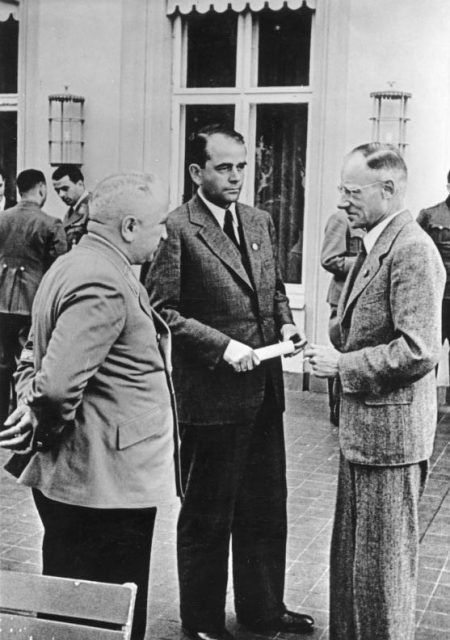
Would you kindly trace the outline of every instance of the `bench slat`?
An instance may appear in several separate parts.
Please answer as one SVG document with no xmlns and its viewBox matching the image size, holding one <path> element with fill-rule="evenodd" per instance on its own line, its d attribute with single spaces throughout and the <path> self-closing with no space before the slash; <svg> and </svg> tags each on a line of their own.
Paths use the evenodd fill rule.
<svg viewBox="0 0 450 640">
<path fill-rule="evenodd" d="M 127 622 L 132 594 L 135 589 L 134 585 L 118 585 L 29 574 L 7 571 L 0 571 L 0 608 L 12 610 L 27 611 L 100 621 L 123 625 Z"/>
<path fill-rule="evenodd" d="M 107 630 L 95 627 L 78 625 L 71 623 L 66 623 L 35 618 L 28 616 L 0 613 L 0 637 L 4 640 L 119 640 L 124 638 L 124 632 L 120 630 Z"/>
</svg>

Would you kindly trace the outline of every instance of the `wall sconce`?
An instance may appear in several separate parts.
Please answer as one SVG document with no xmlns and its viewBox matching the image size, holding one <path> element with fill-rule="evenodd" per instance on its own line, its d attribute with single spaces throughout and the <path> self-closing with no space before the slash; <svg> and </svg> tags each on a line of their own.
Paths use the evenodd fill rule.
<svg viewBox="0 0 450 640">
<path fill-rule="evenodd" d="M 68 88 L 66 85 L 65 93 L 49 95 L 49 162 L 51 166 L 63 164 L 70 164 L 78 166 L 83 165 L 84 135 L 84 106 L 85 98 L 68 93 Z"/>
<path fill-rule="evenodd" d="M 389 82 L 390 89 L 382 91 L 373 92 L 369 95 L 373 100 L 373 116 L 369 119 L 373 122 L 372 137 L 372 141 L 397 145 L 401 154 L 403 155 L 407 146 L 406 139 L 406 124 L 409 119 L 407 116 L 407 101 L 411 97 L 411 93 L 393 90 L 394 82 Z"/>
</svg>

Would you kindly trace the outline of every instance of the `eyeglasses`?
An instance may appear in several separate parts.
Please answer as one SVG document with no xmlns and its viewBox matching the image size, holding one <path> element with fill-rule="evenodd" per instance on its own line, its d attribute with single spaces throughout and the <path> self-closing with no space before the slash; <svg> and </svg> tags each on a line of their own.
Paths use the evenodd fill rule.
<svg viewBox="0 0 450 640">
<path fill-rule="evenodd" d="M 348 198 L 351 197 L 356 197 L 360 196 L 363 190 L 369 187 L 382 182 L 380 180 L 364 185 L 359 185 L 355 187 L 348 187 L 340 184 L 337 188 L 340 194 Z"/>
</svg>

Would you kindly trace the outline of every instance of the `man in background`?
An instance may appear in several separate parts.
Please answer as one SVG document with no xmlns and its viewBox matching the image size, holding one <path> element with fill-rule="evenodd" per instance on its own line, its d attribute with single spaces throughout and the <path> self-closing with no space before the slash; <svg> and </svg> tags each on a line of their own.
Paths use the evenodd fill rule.
<svg viewBox="0 0 450 640">
<path fill-rule="evenodd" d="M 171 328 L 174 339 L 174 383 L 181 426 L 181 457 L 184 497 L 178 523 L 178 561 L 181 619 L 185 633 L 194 640 L 213 640 L 231 638 L 224 625 L 229 545 L 232 540 L 235 606 L 238 622 L 257 632 L 312 632 L 314 622 L 311 616 L 287 610 L 283 601 L 287 536 L 285 458 L 283 424 L 284 397 L 281 358 L 260 363 L 254 348 L 292 338 L 297 334 L 277 262 L 274 224 L 268 213 L 237 202 L 242 187 L 246 163 L 246 148 L 241 134 L 218 125 L 203 128 L 189 143 L 189 172 L 199 191 L 191 200 L 168 215 L 166 239 L 162 241 L 151 267 L 147 282 L 151 300 Z"/>
<path fill-rule="evenodd" d="M 338 304 L 345 280 L 362 246 L 362 238 L 365 233 L 363 229 L 353 229 L 350 225 L 345 211 L 339 210 L 329 217 L 325 229 L 321 252 L 321 266 L 333 275 L 329 287 L 327 295 L 327 302 L 330 307 L 330 320 L 335 319 Z M 330 422 L 336 426 L 338 425 L 338 417 L 339 411 L 338 398 L 334 392 L 335 378 L 328 378 L 328 384 L 330 415 Z"/>
<path fill-rule="evenodd" d="M 447 190 L 449 194 L 446 200 L 429 208 L 421 210 L 416 220 L 430 236 L 436 245 L 443 261 L 447 276 L 442 305 L 442 343 L 448 340 L 449 350 L 449 373 L 450 371 L 450 171 L 447 176 Z M 450 402 L 450 396 L 448 395 L 448 402 Z M 450 388 L 447 393 L 449 394 Z"/>
<path fill-rule="evenodd" d="M 146 291 L 136 278 L 131 265 L 149 261 L 162 232 L 161 222 L 165 215 L 165 199 L 160 185 L 153 175 L 124 174 L 105 178 L 94 191 L 88 232 L 74 249 L 57 261 L 42 282 L 33 306 L 32 349 L 24 351 L 17 375 L 19 407 L 6 423 L 10 428 L 0 434 L 0 446 L 12 449 L 27 446 L 31 437 L 31 449 L 22 465 L 19 481 L 33 488 L 33 497 L 44 527 L 43 550 L 43 573 L 49 575 L 115 583 L 134 582 L 138 588 L 131 639 L 140 640 L 144 637 L 151 547 L 157 505 L 174 494 L 174 447 L 177 437 L 170 382 L 170 338 L 167 326 L 149 305 Z"/>
<path fill-rule="evenodd" d="M 336 507 L 331 549 L 330 586 L 330 640 L 410 640 L 414 639 L 419 540 L 418 503 L 424 487 L 433 446 L 437 413 L 434 368 L 440 356 L 441 302 L 446 273 L 435 246 L 403 206 L 408 170 L 396 147 L 373 142 L 356 148 L 343 161 L 340 208 L 345 211 L 353 228 L 366 228 L 364 244 L 345 282 L 335 320 L 330 323 L 330 336 L 334 347 L 312 345 L 304 351 L 318 377 L 339 376 L 340 398 L 339 439 L 341 452 Z"/>
<path fill-rule="evenodd" d="M 5 192 L 6 188 L 5 179 L 5 173 L 2 167 L 0 165 L 0 212 L 4 211 L 16 205 L 16 200 L 6 196 Z"/>
<path fill-rule="evenodd" d="M 53 185 L 56 192 L 61 199 L 69 208 L 63 220 L 63 224 L 66 234 L 69 249 L 78 243 L 83 235 L 87 232 L 87 224 L 89 213 L 89 208 L 90 194 L 86 189 L 84 183 L 84 177 L 81 171 L 77 166 L 71 165 L 60 165 L 54 172 L 52 176 Z"/>
<path fill-rule="evenodd" d="M 28 169 L 18 174 L 17 185 L 21 200 L 18 204 L 0 215 L 0 428 L 8 414 L 13 384 L 12 376 L 16 368 L 16 362 L 26 341 L 31 323 L 31 310 L 33 301 L 40 282 L 44 274 L 56 258 L 67 251 L 65 234 L 60 220 L 45 213 L 42 209 L 47 197 L 47 187 L 44 175 L 40 170 Z"/>
</svg>

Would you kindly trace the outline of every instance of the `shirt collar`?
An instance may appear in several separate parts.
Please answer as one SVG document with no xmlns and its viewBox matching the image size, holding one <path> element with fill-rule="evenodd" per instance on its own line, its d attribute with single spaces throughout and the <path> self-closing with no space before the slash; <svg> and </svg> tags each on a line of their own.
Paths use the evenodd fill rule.
<svg viewBox="0 0 450 640">
<path fill-rule="evenodd" d="M 398 215 L 407 209 L 402 209 L 391 214 L 373 227 L 363 238 L 364 246 L 368 255 L 383 231 L 394 218 Z"/>
<path fill-rule="evenodd" d="M 76 211 L 80 204 L 86 197 L 88 195 L 88 191 L 86 189 L 72 208 L 75 212 Z"/>
<path fill-rule="evenodd" d="M 0 198 L 0 210 L 4 210 L 6 204 L 6 200 L 5 196 L 4 196 Z"/>
<path fill-rule="evenodd" d="M 227 209 L 232 213 L 233 221 L 235 228 L 237 225 L 236 205 L 233 201 L 228 208 L 223 208 L 217 205 L 210 202 L 204 195 L 200 187 L 197 192 L 199 196 L 204 203 L 210 211 L 218 223 L 221 228 L 223 228 L 224 224 L 225 213 Z"/>
</svg>

